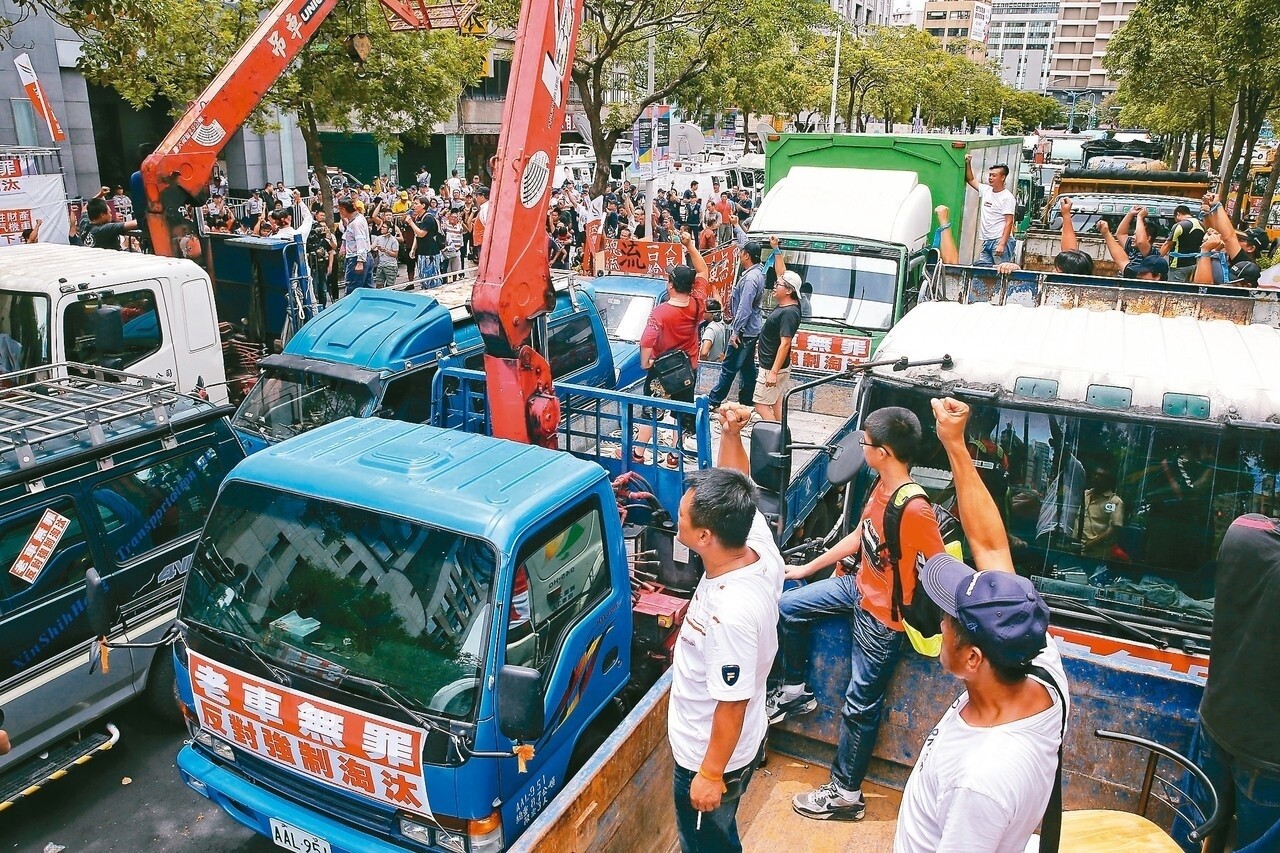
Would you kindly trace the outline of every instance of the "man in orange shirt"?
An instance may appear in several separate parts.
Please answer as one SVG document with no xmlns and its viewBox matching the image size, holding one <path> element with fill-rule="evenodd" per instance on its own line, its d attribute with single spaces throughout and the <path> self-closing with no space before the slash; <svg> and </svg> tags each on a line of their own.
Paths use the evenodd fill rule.
<svg viewBox="0 0 1280 853">
<path fill-rule="evenodd" d="M 842 710 L 842 725 L 830 783 L 793 797 L 793 809 L 803 816 L 818 819 L 861 820 L 866 810 L 860 787 L 868 768 L 879 727 L 884 694 L 898 662 L 903 644 L 903 624 L 892 617 L 893 568 L 890 564 L 882 523 L 891 495 L 910 480 L 909 467 L 921 442 L 922 428 L 916 414 L 902 407 L 885 407 L 867 416 L 861 441 L 868 466 L 879 475 L 855 529 L 832 548 L 803 566 L 787 567 L 787 580 L 803 579 L 834 563 L 837 571 L 832 577 L 783 592 L 780 604 L 782 683 L 769 694 L 765 707 L 771 724 L 814 709 L 818 702 L 805 683 L 809 652 L 809 630 L 815 621 L 836 616 L 850 619 L 852 671 Z M 934 512 L 927 501 L 915 500 L 905 504 L 900 527 L 901 559 L 898 566 L 907 605 L 916 586 L 917 570 L 928 558 L 944 551 Z M 839 563 L 846 558 L 856 559 L 857 569 L 853 576 L 844 572 Z"/>
</svg>

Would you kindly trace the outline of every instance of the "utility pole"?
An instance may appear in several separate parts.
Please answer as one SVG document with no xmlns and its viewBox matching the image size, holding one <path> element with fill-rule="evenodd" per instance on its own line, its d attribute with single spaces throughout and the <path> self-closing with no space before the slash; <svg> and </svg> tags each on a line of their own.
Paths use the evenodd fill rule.
<svg viewBox="0 0 1280 853">
<path fill-rule="evenodd" d="M 835 60 L 833 68 L 832 85 L 828 123 L 829 132 L 834 133 L 837 104 L 837 97 L 839 77 L 841 44 L 843 25 L 843 21 L 837 29 Z"/>
</svg>

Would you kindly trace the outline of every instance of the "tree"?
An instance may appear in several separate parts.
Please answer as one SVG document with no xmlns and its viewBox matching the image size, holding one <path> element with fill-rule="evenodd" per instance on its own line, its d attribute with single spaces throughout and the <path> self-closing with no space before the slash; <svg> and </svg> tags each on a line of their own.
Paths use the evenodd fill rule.
<svg viewBox="0 0 1280 853">
<path fill-rule="evenodd" d="M 819 39 L 822 29 L 834 23 L 834 14 L 822 0 L 597 0 L 587 0 L 572 73 L 586 115 L 596 164 L 593 194 L 602 193 L 607 185 L 612 151 L 648 105 L 676 101 L 707 113 L 731 104 L 749 110 L 784 110 L 812 96 L 811 64 L 797 58 Z M 518 10 L 516 0 L 494 0 L 486 5 L 486 13 L 498 24 L 514 22 Z M 654 42 L 655 68 L 653 92 L 647 88 L 648 44 Z"/>
<path fill-rule="evenodd" d="M 1175 0 L 1141 0 L 1125 25 L 1109 40 L 1106 67 L 1119 81 L 1117 96 L 1122 105 L 1121 119 L 1172 133 L 1195 133 L 1209 140 L 1209 161 L 1214 168 L 1220 167 L 1212 143 L 1233 110 L 1239 118 L 1235 144 L 1222 155 L 1227 159 L 1222 190 L 1224 195 L 1234 172 L 1241 162 L 1248 163 L 1265 118 L 1280 95 L 1280 59 L 1274 47 L 1280 43 L 1280 4 L 1275 0 L 1202 0 L 1195 4 L 1183 4 Z M 1236 198 L 1236 218 L 1241 217 L 1245 181 L 1241 181 Z"/>
<path fill-rule="evenodd" d="M 434 125 L 451 115 L 463 86 L 481 76 L 486 43 L 450 32 L 390 32 L 377 0 L 354 0 L 336 8 L 285 75 L 270 88 L 250 124 L 259 129 L 272 126 L 277 111 L 297 113 L 309 163 L 321 177 L 326 172 L 319 130 L 323 124 L 347 131 L 357 127 L 367 131 L 387 150 L 398 151 L 402 136 L 427 141 Z M 142 107 L 161 95 L 174 105 L 177 118 L 256 28 L 260 14 L 272 5 L 264 0 L 242 0 L 236 4 L 206 0 L 146 0 L 149 17 L 142 21 L 120 13 L 109 18 L 72 11 L 63 17 L 85 39 L 79 67 L 90 82 L 112 86 L 134 107 Z M 352 61 L 345 44 L 352 33 L 370 33 L 372 48 L 363 64 Z M 327 180 L 319 181 L 327 206 L 333 202 Z"/>
</svg>

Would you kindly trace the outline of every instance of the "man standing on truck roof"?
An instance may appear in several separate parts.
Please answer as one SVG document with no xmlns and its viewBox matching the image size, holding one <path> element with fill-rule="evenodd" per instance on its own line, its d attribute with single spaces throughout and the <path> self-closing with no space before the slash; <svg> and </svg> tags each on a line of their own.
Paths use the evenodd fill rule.
<svg viewBox="0 0 1280 853">
<path fill-rule="evenodd" d="M 730 342 L 721 370 L 720 379 L 708 397 L 712 408 L 716 408 L 726 400 L 735 377 L 741 374 L 738 398 L 740 405 L 753 406 L 753 392 L 757 377 L 756 360 L 756 344 L 763 326 L 762 305 L 766 281 L 764 267 L 761 261 L 762 248 L 759 242 L 745 239 L 746 234 L 737 228 L 734 233 L 739 236 L 739 253 L 740 274 L 730 293 L 728 304 L 730 323 Z"/>
<path fill-rule="evenodd" d="M 780 603 L 783 682 L 768 695 L 766 710 L 770 723 L 778 723 L 790 715 L 806 713 L 817 707 L 816 697 L 804 684 L 810 651 L 809 632 L 815 621 L 838 616 L 848 618 L 851 625 L 851 675 L 842 709 L 842 724 L 830 782 L 793 798 L 793 809 L 804 817 L 858 821 L 865 816 L 865 804 L 861 790 L 878 732 L 885 691 L 895 670 L 903 646 L 903 621 L 894 617 L 894 574 L 900 574 L 902 591 L 915 591 L 917 566 L 944 549 L 935 514 L 927 500 L 909 500 L 903 505 L 898 530 L 901 558 L 894 567 L 886 546 L 885 515 L 892 497 L 911 481 L 909 470 L 922 438 L 920 421 L 912 411 L 901 407 L 884 407 L 873 412 L 864 419 L 861 442 L 867 465 L 879 475 L 856 528 L 830 549 L 804 565 L 785 569 L 788 580 L 801 580 L 834 563 L 837 571 L 831 577 L 786 591 Z M 840 561 L 855 557 L 858 567 L 854 575 L 847 574 Z"/>
<path fill-rule="evenodd" d="M 89 224 L 87 231 L 81 235 L 83 246 L 119 250 L 121 250 L 120 238 L 127 232 L 138 228 L 138 222 L 134 220 L 113 222 L 110 208 L 105 198 L 95 197 L 87 202 L 87 217 Z"/>
<path fill-rule="evenodd" d="M 988 169 L 988 182 L 985 186 L 978 183 L 972 170 L 972 155 L 965 155 L 966 182 L 980 194 L 979 235 L 983 249 L 974 264 L 981 266 L 993 266 L 1014 260 L 1012 235 L 1016 210 L 1016 199 L 1006 187 L 1009 170 L 1008 165 L 998 164 Z"/>
<path fill-rule="evenodd" d="M 1072 204 L 1070 198 L 1064 197 L 1060 203 L 1061 219 L 1061 237 L 1060 250 L 1054 257 L 1053 263 L 1055 272 L 1078 275 L 1093 275 L 1093 258 L 1080 250 L 1072 216 Z M 943 204 L 934 208 L 939 224 L 940 238 L 938 248 L 940 261 L 944 264 L 959 264 L 959 252 L 950 228 L 949 208 Z M 997 271 L 1005 276 L 1021 269 L 1017 263 L 1011 261 L 997 265 Z"/>
<path fill-rule="evenodd" d="M 777 648 L 778 603 L 783 581 L 783 561 L 765 517 L 759 512 L 757 491 L 749 476 L 750 465 L 740 432 L 750 419 L 751 409 L 727 403 L 718 413 L 721 429 L 718 467 L 691 473 L 679 509 L 678 540 L 701 557 L 706 572 L 695 590 L 676 643 L 669 711 L 669 739 L 675 760 L 674 795 L 678 834 L 683 853 L 733 853 L 742 850 L 736 822 L 737 805 L 759 760 L 768 725 L 765 709 L 766 682 Z"/>
<path fill-rule="evenodd" d="M 964 441 L 968 407 L 952 398 L 932 401 L 939 438 L 951 463 L 959 513 L 978 573 L 946 552 L 931 557 L 921 571 L 922 586 L 943 612 L 941 664 L 947 672 L 965 682 L 965 690 L 928 735 L 904 789 L 894 843 L 895 853 L 935 853 L 942 850 L 1022 851 L 1043 817 L 1047 828 L 1052 822 L 1045 805 L 1060 810 L 1060 799 L 1054 803 L 1055 779 L 1060 778 L 1060 751 L 1069 710 L 1068 683 L 1056 645 L 1048 639 L 1049 610 L 1028 579 L 1017 576 L 998 508 L 970 461 Z"/>
<path fill-rule="evenodd" d="M 1190 207 L 1181 203 L 1173 209 L 1175 223 L 1168 238 L 1159 249 L 1160 254 L 1170 259 L 1170 280 L 1184 282 L 1190 281 L 1205 234 L 1205 229 L 1198 219 L 1192 216 Z"/>
</svg>

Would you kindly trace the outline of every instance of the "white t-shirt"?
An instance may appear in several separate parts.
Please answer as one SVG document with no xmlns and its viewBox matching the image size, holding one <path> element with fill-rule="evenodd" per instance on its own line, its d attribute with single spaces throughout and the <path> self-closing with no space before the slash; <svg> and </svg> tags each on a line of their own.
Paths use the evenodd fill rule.
<svg viewBox="0 0 1280 853">
<path fill-rule="evenodd" d="M 1046 686 L 1054 706 L 1026 719 L 982 729 L 970 726 L 960 715 L 969 698 L 966 691 L 951 706 L 928 736 L 907 783 L 899 809 L 894 853 L 1021 853 L 1042 818 L 1052 790 L 1064 714 L 1056 692 Z M 1034 662 L 1052 675 L 1070 704 L 1067 681 L 1056 645 L 1052 639 Z"/>
<path fill-rule="evenodd" d="M 997 240 L 1003 235 L 1005 226 L 1005 215 L 1016 215 L 1016 201 L 1014 196 L 1007 188 L 997 193 L 987 184 L 980 184 L 979 189 L 981 206 L 980 211 L 980 231 L 981 241 Z"/>
<path fill-rule="evenodd" d="M 668 722 L 669 738 L 676 763 L 692 772 L 700 768 L 709 744 L 713 715 L 719 701 L 748 701 L 742 732 L 725 770 L 729 772 L 745 767 L 756 755 L 769 726 L 765 712 L 766 681 L 777 651 L 778 602 L 782 591 L 784 565 L 765 518 L 757 513 L 746 542 L 760 558 L 754 563 L 709 580 L 704 576 L 694 592 L 676 644 Z"/>
</svg>

